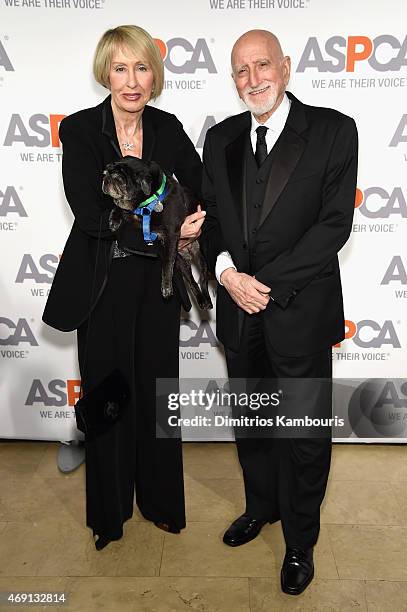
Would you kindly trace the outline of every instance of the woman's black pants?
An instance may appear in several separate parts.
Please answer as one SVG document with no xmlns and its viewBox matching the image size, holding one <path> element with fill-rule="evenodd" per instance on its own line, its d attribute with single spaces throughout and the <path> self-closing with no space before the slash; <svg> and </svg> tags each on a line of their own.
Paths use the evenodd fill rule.
<svg viewBox="0 0 407 612">
<path fill-rule="evenodd" d="M 147 520 L 170 522 L 179 528 L 185 527 L 185 514 L 181 439 L 156 439 L 156 378 L 178 378 L 180 303 L 177 295 L 165 300 L 161 295 L 161 263 L 158 259 L 134 255 L 112 260 L 107 284 L 90 318 L 77 329 L 79 363 L 84 393 L 90 390 L 114 369 L 119 368 L 127 380 L 132 394 L 122 417 L 108 431 L 85 438 L 86 462 L 86 523 L 97 533 L 113 539 L 122 537 L 123 523 L 133 515 L 134 492 L 139 510 Z M 88 325 L 90 329 L 86 360 L 84 364 L 86 338 Z"/>
</svg>

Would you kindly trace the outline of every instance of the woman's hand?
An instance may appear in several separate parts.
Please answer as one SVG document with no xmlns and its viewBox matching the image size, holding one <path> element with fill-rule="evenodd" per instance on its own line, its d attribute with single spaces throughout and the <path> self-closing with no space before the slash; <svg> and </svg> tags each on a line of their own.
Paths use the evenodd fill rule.
<svg viewBox="0 0 407 612">
<path fill-rule="evenodd" d="M 178 248 L 179 250 L 183 248 L 198 238 L 201 234 L 201 228 L 205 219 L 206 211 L 202 211 L 200 204 L 197 207 L 197 212 L 187 216 L 181 227 L 180 234 L 180 238 L 178 242 Z"/>
</svg>

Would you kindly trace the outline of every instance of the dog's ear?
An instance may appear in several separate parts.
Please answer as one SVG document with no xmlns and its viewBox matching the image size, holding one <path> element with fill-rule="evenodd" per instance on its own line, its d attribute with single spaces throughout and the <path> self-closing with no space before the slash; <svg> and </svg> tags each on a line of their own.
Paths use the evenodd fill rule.
<svg viewBox="0 0 407 612">
<path fill-rule="evenodd" d="M 149 196 L 151 192 L 151 183 L 149 183 L 146 179 L 142 179 L 140 183 L 141 188 L 143 192 L 146 196 Z"/>
</svg>

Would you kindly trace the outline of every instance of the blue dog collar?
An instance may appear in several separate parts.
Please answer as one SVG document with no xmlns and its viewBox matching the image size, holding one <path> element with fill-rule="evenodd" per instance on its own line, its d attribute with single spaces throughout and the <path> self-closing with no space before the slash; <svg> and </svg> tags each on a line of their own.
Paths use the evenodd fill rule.
<svg viewBox="0 0 407 612">
<path fill-rule="evenodd" d="M 133 214 L 142 216 L 143 239 L 150 245 L 157 239 L 157 233 L 151 231 L 151 214 L 158 204 L 163 202 L 168 192 L 168 186 L 166 183 L 166 176 L 163 172 L 163 178 L 159 188 L 154 194 L 140 204 L 137 208 L 133 210 Z"/>
</svg>

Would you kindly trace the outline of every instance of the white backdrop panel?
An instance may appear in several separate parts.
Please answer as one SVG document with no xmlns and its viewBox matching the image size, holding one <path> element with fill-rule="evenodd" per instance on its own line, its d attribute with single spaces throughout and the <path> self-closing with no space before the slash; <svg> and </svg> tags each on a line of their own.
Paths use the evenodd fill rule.
<svg viewBox="0 0 407 612">
<path fill-rule="evenodd" d="M 328 2 L 321 0 L 208 0 L 135 3 L 131 0 L 0 0 L 0 171 L 1 293 L 0 324 L 1 371 L 0 384 L 0 437 L 67 440 L 77 438 L 73 408 L 79 389 L 74 333 L 63 334 L 46 327 L 41 321 L 45 299 L 73 219 L 63 193 L 60 168 L 61 148 L 56 134 L 60 117 L 99 103 L 108 92 L 94 83 L 91 72 L 93 53 L 98 39 L 107 28 L 134 22 L 165 43 L 166 86 L 157 106 L 177 114 L 200 153 L 207 127 L 243 109 L 236 95 L 230 75 L 230 50 L 235 38 L 250 28 L 265 28 L 276 32 L 292 62 L 291 91 L 305 103 L 333 107 L 356 118 L 360 139 L 359 190 L 352 237 L 340 254 L 348 335 L 339 347 L 333 347 L 336 377 L 393 380 L 393 392 L 386 406 L 388 420 L 397 408 L 399 425 L 392 429 L 392 440 L 407 441 L 406 390 L 396 379 L 405 376 L 407 268 L 406 245 L 407 189 L 405 177 L 407 165 L 406 40 L 407 6 L 404 0 L 371 0 Z M 224 359 L 215 339 L 213 313 L 206 320 L 195 308 L 182 322 L 180 346 L 181 375 L 185 377 L 225 377 Z M 378 426 L 372 431 L 360 429 L 348 441 L 386 440 L 386 428 Z M 343 396 L 343 411 L 348 411 L 349 394 Z"/>
</svg>

